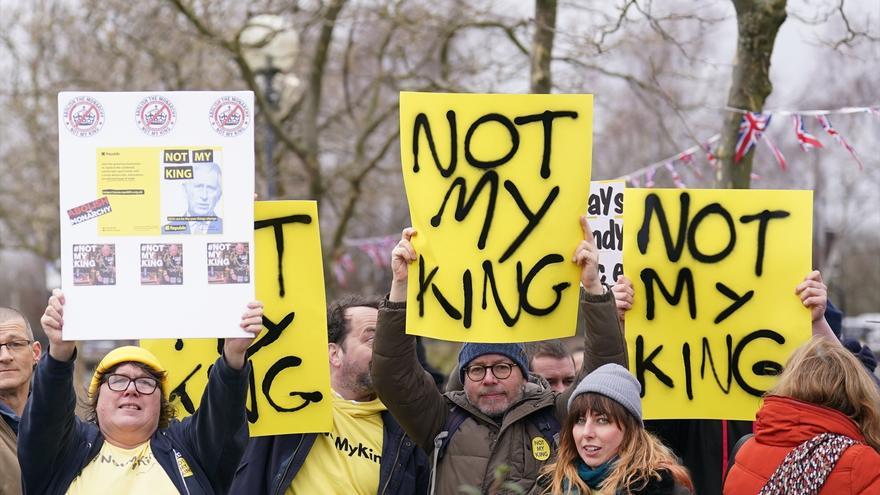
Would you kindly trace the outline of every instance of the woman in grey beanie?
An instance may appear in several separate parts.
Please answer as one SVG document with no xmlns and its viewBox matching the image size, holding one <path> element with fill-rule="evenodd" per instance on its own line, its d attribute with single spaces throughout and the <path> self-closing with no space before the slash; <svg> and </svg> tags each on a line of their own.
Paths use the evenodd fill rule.
<svg viewBox="0 0 880 495">
<path fill-rule="evenodd" d="M 678 495 L 691 494 L 693 487 L 689 474 L 672 453 L 659 439 L 645 430 L 643 425 L 639 383 L 627 369 L 617 364 L 607 364 L 598 368 L 584 378 L 577 386 L 570 397 L 567 417 L 561 432 L 560 447 L 556 461 L 546 467 L 536 489 L 537 493 L 559 495 L 575 494 L 586 495 L 599 494 Z"/>
</svg>

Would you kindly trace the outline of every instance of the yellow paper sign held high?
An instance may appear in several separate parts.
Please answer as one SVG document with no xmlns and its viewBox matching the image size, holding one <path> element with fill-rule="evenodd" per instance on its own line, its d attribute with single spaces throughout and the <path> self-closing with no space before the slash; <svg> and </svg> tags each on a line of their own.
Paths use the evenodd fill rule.
<svg viewBox="0 0 880 495">
<path fill-rule="evenodd" d="M 326 304 L 316 203 L 312 201 L 255 202 L 255 270 L 257 298 L 264 303 L 265 328 L 248 350 L 253 366 L 247 404 L 250 435 L 255 436 L 329 431 L 332 423 L 327 347 Z M 219 356 L 218 341 L 211 339 L 185 339 L 181 340 L 142 340 L 140 344 L 155 353 L 169 372 L 169 384 L 172 388 L 171 398 L 180 416 L 191 414 L 198 405 L 207 382 L 208 369 Z"/>
<path fill-rule="evenodd" d="M 400 95 L 400 131 L 402 167 L 413 226 L 418 231 L 412 242 L 419 258 L 410 266 L 407 303 L 407 333 L 447 340 L 477 342 L 521 342 L 574 335 L 576 327 L 579 271 L 570 258 L 583 236 L 578 220 L 585 210 L 591 170 L 592 95 L 498 95 L 405 93 Z"/>
<path fill-rule="evenodd" d="M 646 419 L 696 418 L 753 420 L 763 392 L 771 388 L 789 355 L 811 335 L 810 313 L 795 294 L 795 288 L 811 270 L 812 191 L 631 189 L 627 188 L 624 201 L 624 270 L 635 286 L 635 301 L 626 318 L 626 335 L 631 369 L 644 388 L 643 406 Z"/>
</svg>

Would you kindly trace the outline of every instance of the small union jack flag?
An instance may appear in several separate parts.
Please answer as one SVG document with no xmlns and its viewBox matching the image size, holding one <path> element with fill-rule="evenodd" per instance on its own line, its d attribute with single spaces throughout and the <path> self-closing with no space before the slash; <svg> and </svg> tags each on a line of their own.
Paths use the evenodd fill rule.
<svg viewBox="0 0 880 495">
<path fill-rule="evenodd" d="M 686 187 L 677 171 L 674 166 L 673 162 L 668 161 L 664 163 L 665 168 L 669 171 L 672 178 L 673 182 L 677 188 L 684 188 Z"/>
<path fill-rule="evenodd" d="M 830 135 L 849 152 L 858 165 L 860 170 L 865 170 L 863 165 L 855 150 L 837 130 L 833 128 L 828 118 L 823 115 L 817 115 L 817 118 L 825 131 Z"/>
<path fill-rule="evenodd" d="M 771 150 L 777 162 L 782 170 L 785 171 L 787 170 L 787 164 L 785 158 L 780 150 L 770 138 L 769 136 L 765 136 L 764 140 L 767 145 Z"/>
<path fill-rule="evenodd" d="M 743 116 L 738 133 L 735 151 L 735 161 L 739 162 L 748 152 L 761 138 L 763 133 L 770 124 L 771 115 L 764 115 L 760 113 L 752 112 L 746 112 Z"/>
<path fill-rule="evenodd" d="M 645 186 L 647 188 L 653 188 L 655 184 L 654 179 L 655 169 L 656 168 L 652 167 L 645 172 L 645 177 L 646 181 Z"/>
<path fill-rule="evenodd" d="M 792 116 L 796 136 L 800 146 L 803 151 L 808 151 L 814 148 L 823 148 L 822 143 L 813 135 L 807 131 L 805 125 L 803 117 L 800 115 L 796 114 Z"/>
<path fill-rule="evenodd" d="M 712 167 L 718 169 L 719 165 L 718 161 L 711 149 L 710 143 L 707 142 L 702 145 L 706 153 L 707 160 Z"/>
</svg>

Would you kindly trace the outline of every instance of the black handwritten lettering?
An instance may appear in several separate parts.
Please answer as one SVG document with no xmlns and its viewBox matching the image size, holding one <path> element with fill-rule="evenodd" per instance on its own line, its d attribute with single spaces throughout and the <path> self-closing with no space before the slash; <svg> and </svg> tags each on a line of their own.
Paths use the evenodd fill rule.
<svg viewBox="0 0 880 495">
<path fill-rule="evenodd" d="M 731 215 L 718 203 L 713 203 L 701 209 L 694 217 L 691 221 L 688 230 L 688 244 L 691 255 L 698 261 L 704 263 L 715 263 L 721 261 L 734 249 L 736 241 L 736 230 Z M 729 237 L 728 244 L 719 252 L 713 255 L 707 255 L 701 252 L 698 248 L 696 240 L 696 233 L 701 222 L 711 214 L 716 214 L 721 216 L 726 222 L 729 229 Z"/>
<path fill-rule="evenodd" d="M 298 223 L 309 224 L 313 221 L 310 215 L 293 215 L 285 217 L 254 221 L 254 230 L 269 227 L 273 227 L 275 236 L 276 248 L 278 256 L 278 271 L 279 293 L 280 297 L 284 297 L 285 293 L 283 274 L 283 264 L 284 240 L 283 225 L 290 223 Z"/>
<path fill-rule="evenodd" d="M 457 150 L 457 134 L 456 115 L 454 111 L 447 111 L 446 116 L 449 123 L 450 133 L 450 155 L 448 167 L 444 168 L 440 162 L 427 116 L 423 113 L 419 113 L 415 118 L 413 136 L 412 150 L 414 158 L 413 172 L 420 172 L 419 159 L 420 130 L 424 130 L 426 139 L 435 164 L 442 177 L 450 177 L 454 172 L 456 168 L 458 155 Z"/>
<path fill-rule="evenodd" d="M 687 290 L 687 300 L 689 312 L 691 319 L 695 320 L 697 315 L 696 300 L 693 275 L 689 268 L 682 268 L 679 272 L 674 293 L 670 293 L 654 269 L 650 268 L 646 268 L 641 271 L 640 277 L 646 288 L 646 319 L 653 320 L 655 316 L 655 303 L 654 284 L 656 281 L 657 286 L 668 303 L 673 306 L 677 305 L 681 300 L 684 291 Z"/>
<path fill-rule="evenodd" d="M 727 359 L 728 369 L 726 382 L 726 386 L 722 383 L 718 376 L 714 360 L 709 343 L 708 338 L 702 337 L 702 355 L 700 373 L 701 378 L 705 378 L 706 358 L 708 357 L 709 366 L 716 382 L 724 394 L 729 394 L 732 383 L 732 372 L 733 368 L 732 361 L 732 351 L 733 347 L 732 342 L 732 337 L 729 333 L 725 338 L 727 350 Z"/>
<path fill-rule="evenodd" d="M 645 373 L 647 371 L 653 373 L 659 381 L 671 389 L 674 385 L 673 380 L 656 365 L 652 361 L 658 356 L 664 345 L 657 346 L 645 359 L 644 355 L 645 349 L 644 336 L 638 335 L 636 339 L 636 351 L 635 355 L 636 377 L 640 383 L 642 388 L 640 396 L 643 398 L 646 392 Z"/>
<path fill-rule="evenodd" d="M 186 389 L 187 382 L 202 368 L 202 364 L 198 364 L 169 394 L 169 400 L 172 401 L 178 398 L 181 402 L 181 404 L 189 414 L 193 414 L 195 411 L 195 406 Z"/>
<path fill-rule="evenodd" d="M 454 214 L 454 218 L 460 222 L 466 218 L 479 196 L 481 191 L 488 185 L 489 193 L 486 213 L 477 246 L 481 251 L 485 247 L 494 214 L 495 204 L 498 192 L 498 174 L 491 170 L 483 174 L 477 183 L 470 198 L 466 200 L 467 192 L 466 180 L 462 177 L 458 177 L 454 180 L 446 194 L 438 212 L 431 220 L 431 226 L 438 227 L 441 223 L 442 215 L 448 201 L 454 190 L 458 187 L 460 191 L 458 196 Z"/>
<path fill-rule="evenodd" d="M 571 111 L 545 111 L 538 114 L 515 117 L 514 122 L 518 125 L 523 125 L 535 122 L 541 122 L 543 126 L 543 134 L 544 142 L 540 172 L 541 177 L 545 179 L 549 178 L 551 174 L 550 165 L 550 161 L 552 146 L 552 125 L 554 119 L 563 117 L 568 118 L 577 119 L 578 115 L 577 112 Z"/>
<path fill-rule="evenodd" d="M 715 318 L 714 323 L 717 324 L 724 320 L 750 300 L 754 294 L 754 290 L 750 290 L 740 296 L 731 289 L 722 283 L 718 282 L 716 285 L 716 289 L 724 295 L 733 300 L 734 302 L 724 310 Z"/>
<path fill-rule="evenodd" d="M 533 214 L 524 200 L 513 182 L 505 179 L 504 186 L 513 198 L 527 220 L 527 224 L 513 242 L 509 246 L 499 259 L 499 263 L 506 261 L 521 245 L 543 218 L 558 195 L 560 190 L 559 186 L 554 186 L 540 208 Z"/>
<path fill-rule="evenodd" d="M 491 113 L 483 116 L 476 120 L 469 128 L 465 136 L 464 147 L 465 157 L 468 163 L 475 168 L 486 169 L 494 168 L 502 165 L 508 162 L 516 153 L 518 149 L 520 140 L 518 131 L 514 125 L 508 118 L 503 115 L 495 113 Z M 511 142 L 509 151 L 503 157 L 493 160 L 484 161 L 474 157 L 471 151 L 471 141 L 475 132 L 479 126 L 485 123 L 494 121 L 501 124 L 508 132 L 510 136 Z"/>
<path fill-rule="evenodd" d="M 734 365 L 733 370 L 734 378 L 740 387 L 746 392 L 754 396 L 759 397 L 763 395 L 766 390 L 760 390 L 748 384 L 742 376 L 739 367 L 739 363 L 740 355 L 747 345 L 753 341 L 760 339 L 770 339 L 781 345 L 785 343 L 785 338 L 777 332 L 767 329 L 761 329 L 753 332 L 742 339 L 737 345 L 733 354 L 733 359 Z M 775 369 L 781 369 L 781 365 L 777 363 L 773 363 Z"/>
<path fill-rule="evenodd" d="M 686 242 L 687 222 L 690 200 L 689 193 L 681 193 L 680 198 L 680 216 L 677 240 L 673 243 L 669 227 L 663 206 L 657 194 L 651 193 L 645 197 L 645 210 L 643 223 L 637 234 L 637 243 L 640 253 L 645 254 L 650 240 L 650 220 L 656 214 L 665 245 L 668 259 L 672 262 L 678 262 Z"/>
<path fill-rule="evenodd" d="M 754 215 L 746 215 L 741 217 L 740 220 L 743 223 L 748 223 L 758 219 L 759 225 L 758 240 L 755 270 L 756 276 L 761 276 L 763 271 L 763 262 L 766 237 L 766 232 L 769 221 L 773 219 L 779 219 L 789 217 L 790 213 L 786 211 L 780 210 L 771 211 L 767 210 L 763 210 L 762 212 Z"/>
</svg>

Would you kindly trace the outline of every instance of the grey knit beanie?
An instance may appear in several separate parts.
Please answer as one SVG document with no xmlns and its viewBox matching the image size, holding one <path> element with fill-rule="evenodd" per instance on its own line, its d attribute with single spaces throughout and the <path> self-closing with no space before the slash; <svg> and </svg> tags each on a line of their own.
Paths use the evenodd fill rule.
<svg viewBox="0 0 880 495">
<path fill-rule="evenodd" d="M 590 392 L 606 396 L 621 405 L 631 413 L 643 426 L 641 400 L 640 396 L 641 386 L 634 376 L 624 367 L 610 362 L 598 368 L 586 376 L 577 386 L 572 393 L 568 401 L 568 407 L 570 408 L 574 399 L 579 395 Z"/>
<path fill-rule="evenodd" d="M 524 378 L 528 379 L 529 371 L 528 361 L 522 345 L 518 343 L 466 343 L 462 347 L 459 353 L 458 364 L 459 374 L 462 384 L 464 381 L 465 369 L 470 362 L 476 358 L 488 354 L 498 354 L 503 355 L 511 359 L 521 370 Z"/>
</svg>

